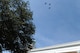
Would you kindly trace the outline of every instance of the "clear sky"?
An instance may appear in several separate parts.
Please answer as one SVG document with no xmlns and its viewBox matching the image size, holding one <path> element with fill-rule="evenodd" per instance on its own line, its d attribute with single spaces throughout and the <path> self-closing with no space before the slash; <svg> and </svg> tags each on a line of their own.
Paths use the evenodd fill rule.
<svg viewBox="0 0 80 53">
<path fill-rule="evenodd" d="M 36 27 L 36 32 L 34 36 L 36 40 L 36 47 L 39 48 L 43 47 L 50 46 L 58 44 L 66 43 L 68 42 L 80 40 L 80 0 L 29 0 L 30 2 L 30 7 L 33 12 L 33 16 L 34 20 L 33 20 Z M 51 3 L 51 5 L 48 4 Z M 51 9 L 48 8 L 51 7 Z M 46 1 L 46 5 L 45 3 Z"/>
<path fill-rule="evenodd" d="M 4 50 L 6 51 L 2 51 L 2 53 L 12 53 L 10 51 Z"/>
<path fill-rule="evenodd" d="M 38 48 L 50 46 L 63 43 L 67 43 L 68 42 L 80 40 L 80 0 L 29 0 L 30 2 L 30 7 L 33 12 L 33 16 L 34 20 L 33 20 L 36 27 L 36 32 L 34 36 L 36 40 L 36 47 Z M 6 53 L 5 51 L 2 53 Z M 51 3 L 51 5 L 48 4 Z M 51 7 L 51 9 L 48 8 Z M 46 6 L 45 4 L 46 1 Z M 26 1 L 28 0 L 24 0 Z"/>
</svg>

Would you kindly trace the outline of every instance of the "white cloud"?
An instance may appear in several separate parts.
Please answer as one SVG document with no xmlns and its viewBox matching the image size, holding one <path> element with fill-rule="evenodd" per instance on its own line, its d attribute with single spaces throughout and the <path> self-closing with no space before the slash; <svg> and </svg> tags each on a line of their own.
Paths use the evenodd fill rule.
<svg viewBox="0 0 80 53">
<path fill-rule="evenodd" d="M 57 43 L 59 42 L 53 39 L 47 38 L 49 37 L 42 35 L 44 34 L 37 33 L 39 34 L 35 35 L 36 42 L 36 46 L 39 47 L 44 47 L 52 45 Z"/>
</svg>

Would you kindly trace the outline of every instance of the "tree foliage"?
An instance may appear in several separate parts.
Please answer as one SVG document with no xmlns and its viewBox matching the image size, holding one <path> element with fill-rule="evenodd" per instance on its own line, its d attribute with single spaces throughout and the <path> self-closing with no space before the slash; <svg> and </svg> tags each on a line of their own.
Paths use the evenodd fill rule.
<svg viewBox="0 0 80 53">
<path fill-rule="evenodd" d="M 32 16 L 33 14 L 30 9 L 29 7 L 29 3 L 27 2 L 25 2 L 21 0 L 0 0 L 0 50 L 1 52 L 3 47 L 4 48 L 7 50 L 10 50 L 14 52 L 15 53 L 25 53 L 29 50 L 33 48 L 33 46 L 34 40 L 32 36 L 35 32 L 35 27 L 32 21 L 33 20 Z"/>
</svg>

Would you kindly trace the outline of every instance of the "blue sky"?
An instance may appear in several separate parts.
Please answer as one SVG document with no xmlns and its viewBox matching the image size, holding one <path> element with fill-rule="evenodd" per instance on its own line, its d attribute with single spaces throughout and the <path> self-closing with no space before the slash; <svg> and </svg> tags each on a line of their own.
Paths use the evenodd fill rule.
<svg viewBox="0 0 80 53">
<path fill-rule="evenodd" d="M 34 20 L 33 21 L 36 27 L 36 32 L 34 36 L 34 37 L 36 40 L 36 47 L 38 48 L 50 46 L 58 44 L 66 43 L 68 42 L 80 40 L 80 0 L 29 0 L 30 2 L 30 7 L 33 12 L 33 16 Z M 51 3 L 50 7 L 52 8 L 50 10 L 49 8 L 49 3 Z M 9 53 L 6 51 L 2 52 L 5 53 Z M 47 3 L 45 6 L 45 2 Z M 28 0 L 24 0 L 26 1 Z"/>
<path fill-rule="evenodd" d="M 30 2 L 30 7 L 33 12 L 33 16 L 34 20 L 33 21 L 36 27 L 36 32 L 34 36 L 36 40 L 36 47 L 38 48 L 50 46 L 58 44 L 66 43 L 68 42 L 80 40 L 80 0 L 29 0 Z M 49 8 L 49 3 L 51 3 L 50 7 L 52 8 L 50 10 Z M 45 6 L 45 2 L 47 3 Z"/>
<path fill-rule="evenodd" d="M 4 50 L 6 51 L 2 51 L 2 53 L 12 53 L 10 51 Z"/>
</svg>

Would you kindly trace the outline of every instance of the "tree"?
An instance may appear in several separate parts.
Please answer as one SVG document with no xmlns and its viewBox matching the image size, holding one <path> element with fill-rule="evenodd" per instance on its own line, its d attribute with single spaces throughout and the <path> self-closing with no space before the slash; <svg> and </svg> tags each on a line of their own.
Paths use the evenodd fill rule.
<svg viewBox="0 0 80 53">
<path fill-rule="evenodd" d="M 32 49 L 34 44 L 33 45 L 34 42 L 33 35 L 35 32 L 35 26 L 32 21 L 33 20 L 32 16 L 33 14 L 30 9 L 29 6 L 29 2 L 25 2 L 22 0 L 0 0 L 0 45 L 1 43 L 0 47 L 0 51 L 2 51 L 2 48 L 6 48 L 4 49 L 13 51 L 13 53 L 27 53 L 28 50 Z"/>
</svg>

